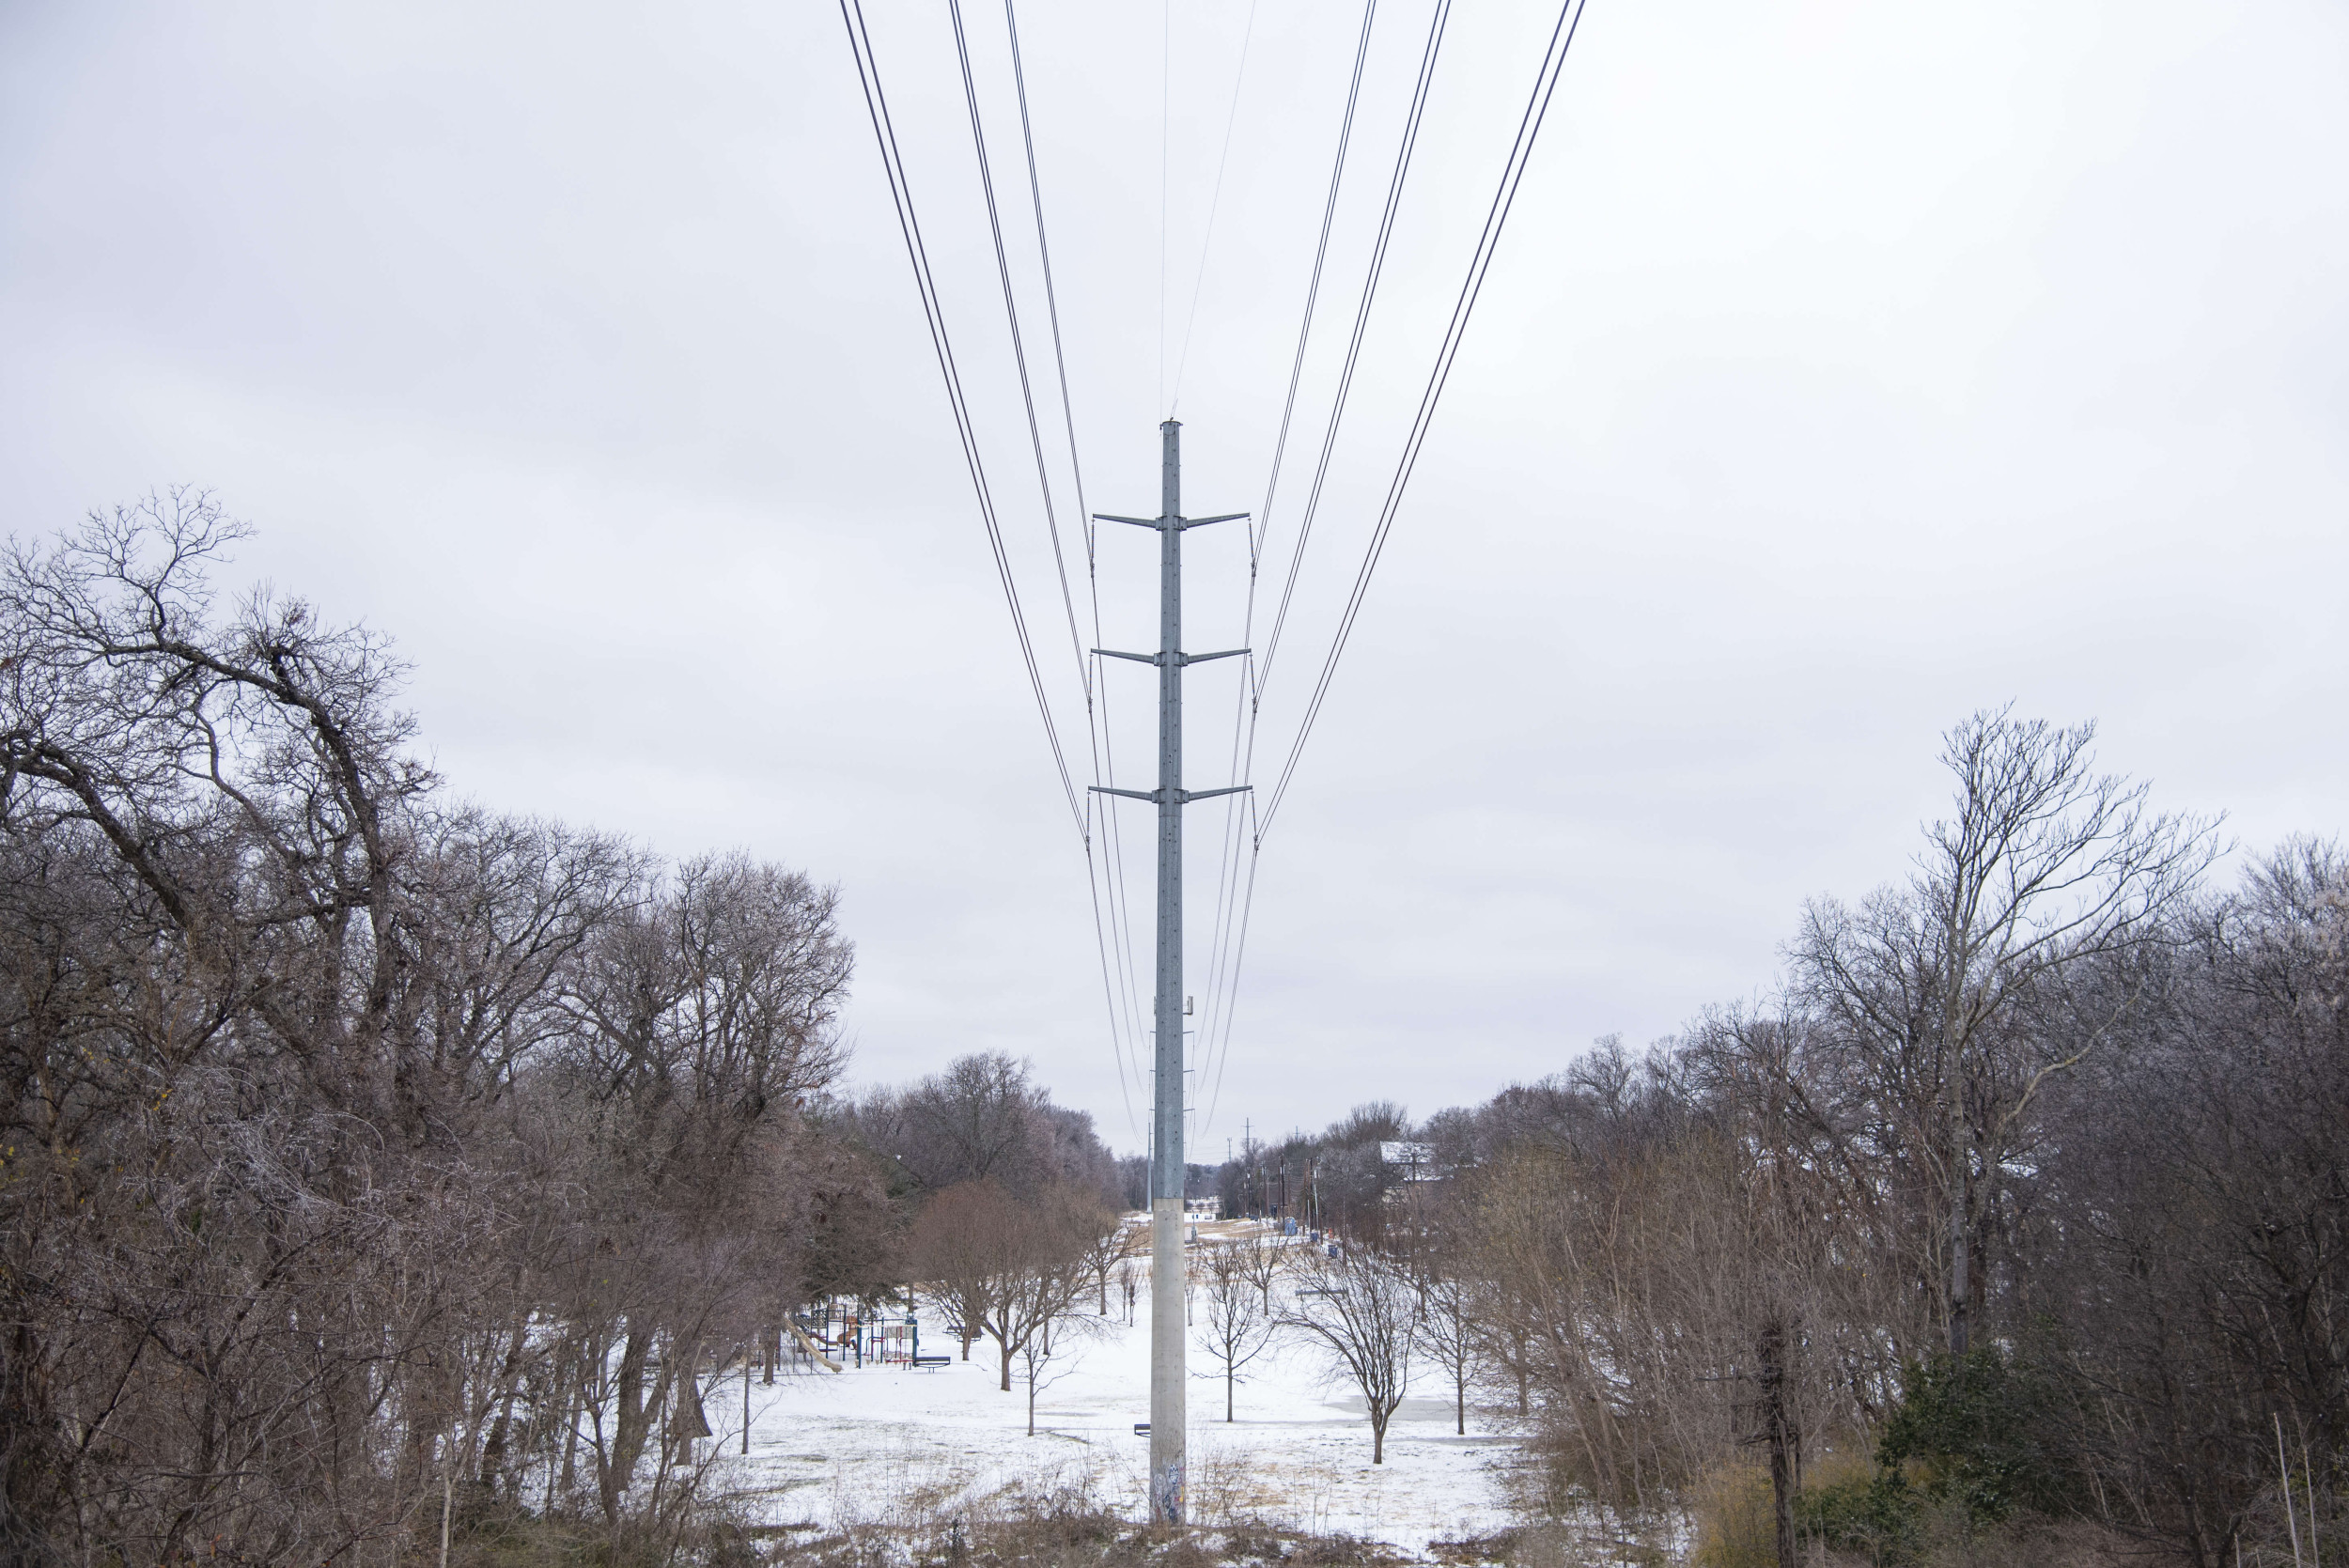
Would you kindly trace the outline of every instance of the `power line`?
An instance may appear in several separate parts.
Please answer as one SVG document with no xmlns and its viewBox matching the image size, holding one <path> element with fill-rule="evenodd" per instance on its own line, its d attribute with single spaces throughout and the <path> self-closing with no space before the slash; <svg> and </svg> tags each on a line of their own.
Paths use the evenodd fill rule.
<svg viewBox="0 0 2349 1568">
<path fill-rule="evenodd" d="M 1140 1128 L 1134 1117 L 1126 1048 L 1118 1032 L 1118 999 L 1112 980 L 1109 942 L 1104 933 L 1102 903 L 1098 882 L 1095 878 L 1091 843 L 1093 834 L 1086 832 L 1087 879 L 1104 986 L 1105 1001 L 1111 1018 L 1112 1053 L 1117 1064 L 1122 1102 L 1131 1129 L 1139 1136 Z"/>
<path fill-rule="evenodd" d="M 1588 0 L 1564 0 L 1442 341 L 1328 655 L 1319 673 L 1306 713 L 1264 809 L 1262 823 L 1268 828 L 1279 807 L 1322 706 L 1419 457 L 1488 272 Z"/>
<path fill-rule="evenodd" d="M 1355 58 L 1298 341 L 1259 520 L 1252 530 L 1250 601 L 1252 608 L 1257 555 L 1271 525 L 1272 506 L 1296 402 L 1330 241 L 1377 8 L 1377 0 L 1366 0 Z"/>
<path fill-rule="evenodd" d="M 1358 42 L 1296 349 L 1264 499 L 1249 535 L 1249 574 L 1243 615 L 1242 645 L 1252 644 L 1253 614 L 1263 544 L 1271 525 L 1272 508 L 1326 261 L 1377 0 L 1365 0 L 1362 29 Z M 1232 921 L 1231 898 L 1237 885 L 1239 796 L 1227 801 L 1218 864 L 1218 883 L 1209 947 L 1213 955 L 1208 982 L 1206 1022 L 1203 1024 L 1203 1051 L 1213 1048 L 1213 1022 L 1220 1004 L 1228 1010 L 1229 1001 L 1222 985 Z M 1236 696 L 1231 774 L 1233 782 L 1247 782 L 1252 760 L 1256 712 L 1253 654 L 1244 659 L 1241 683 Z"/>
<path fill-rule="evenodd" d="M 1450 0 L 1441 0 L 1433 16 L 1363 288 L 1282 601 L 1263 664 L 1251 658 L 1249 685 L 1239 694 L 1246 717 L 1246 768 L 1252 770 L 1255 724 L 1262 690 L 1294 590 L 1377 288 L 1448 15 Z M 1313 323 L 1313 317 L 1343 178 L 1344 164 L 1375 18 L 1375 0 L 1366 5 L 1316 255 L 1267 494 L 1266 510 L 1269 513 Z M 1236 813 L 1226 810 L 1225 861 L 1219 862 L 1219 892 L 1211 950 L 1221 954 L 1230 940 L 1238 871 Z M 1252 536 L 1251 570 L 1243 642 L 1252 643 L 1253 610 L 1264 535 Z M 1215 981 L 1224 970 L 1220 961 L 1211 972 L 1210 1003 L 1229 1005 Z M 1239 716 L 1236 714 L 1235 760 L 1239 765 Z"/>
<path fill-rule="evenodd" d="M 841 9 L 905 242 L 991 551 L 1057 772 L 1079 831 L 1084 831 L 1085 818 L 1051 713 L 1010 564 L 915 210 L 860 0 L 840 0 Z"/>
<path fill-rule="evenodd" d="M 1004 308 L 1052 556 L 1085 705 L 1095 784 L 1102 780 L 1101 736 L 1094 706 L 1094 672 L 1078 622 L 1058 526 L 1053 485 L 1042 436 L 991 167 L 959 0 L 950 0 L 948 8 Z M 1005 16 L 1021 124 L 1022 144 L 1046 287 L 1056 371 L 1081 518 L 1086 514 L 1059 319 L 1033 135 L 1012 0 L 1005 0 Z M 1110 994 L 1113 1052 L 1117 1054 L 1122 1092 L 1128 1076 L 1127 1043 L 1118 1036 L 1115 995 Z M 1097 943 L 1101 949 L 1105 984 L 1109 981 L 1108 935 L 1102 928 L 1099 895 L 1093 892 Z M 1090 820 L 1080 822 L 1086 854 L 1089 891 L 1096 889 Z M 1093 595 L 1097 629 L 1097 584 Z M 1088 522 L 1088 566 L 1093 554 Z"/>
<path fill-rule="evenodd" d="M 1212 1126 L 1228 1061 L 1238 982 L 1252 909 L 1256 874 L 1260 862 L 1261 832 L 1255 822 L 1255 809 L 1252 792 L 1247 799 L 1249 855 L 1245 887 L 1238 903 L 1236 938 L 1231 944 L 1231 954 L 1225 974 L 1220 1041 L 1206 1042 L 1215 1054 L 1214 1077 L 1204 1128 Z"/>
<path fill-rule="evenodd" d="M 1079 445 L 1073 421 L 1073 399 L 1070 396 L 1055 285 L 1047 233 L 1014 0 L 1003 1 L 1037 241 L 1072 477 L 1087 544 L 1088 575 L 1093 575 L 1095 527 L 1085 497 Z M 1096 642 L 1099 642 L 1097 579 L 1093 595 Z M 1094 690 L 1089 670 L 1086 690 Z"/>
<path fill-rule="evenodd" d="M 1138 1053 L 1142 1030 L 1122 831 L 1112 811 L 1099 817 L 1107 846 L 1097 872 L 1094 832 L 1085 833 L 1088 886 L 1094 907 L 1097 944 L 1101 950 L 1113 1049 L 1125 1094 L 1129 1055 Z M 1065 349 L 1016 10 L 1015 0 L 1004 0 L 1006 29 L 1043 283 L 1070 473 L 1083 535 L 1094 646 L 1102 643 L 1097 570 L 1097 532 L 1086 496 Z M 1087 658 L 1084 683 L 1095 784 L 1115 784 L 1115 762 L 1109 710 L 1110 690 L 1098 680 L 1097 660 Z M 1133 1118 L 1129 1094 L 1126 1104 L 1130 1126 Z"/>
<path fill-rule="evenodd" d="M 1564 0 L 1550 39 L 1439 350 L 1330 653 L 1318 675 L 1309 708 L 1269 798 L 1259 814 L 1254 794 L 1249 795 L 1250 859 L 1227 969 L 1219 951 L 1218 969 L 1225 976 L 1221 1035 L 1206 1126 L 1210 1126 L 1218 1105 L 1233 1021 L 1232 997 L 1244 956 L 1263 834 L 1284 793 L 1334 673 L 1454 364 L 1587 0 Z M 1258 704 L 1250 703 L 1246 761 L 1238 769 L 1241 778 L 1252 778 Z M 1265 507 L 1268 530 L 1272 485 L 1277 485 L 1280 444 L 1276 444 L 1273 474 Z M 1302 363 L 1305 334 L 1301 332 L 1297 363 Z M 1297 375 L 1293 368 L 1290 399 L 1293 405 Z M 1254 562 L 1252 555 L 1251 601 L 1254 583 Z M 1311 330 L 1311 292 L 1305 330 Z M 1217 1020 L 1212 1017 L 1202 1027 L 1211 1030 Z"/>
<path fill-rule="evenodd" d="M 1435 415 L 1588 0 L 1564 0 L 1434 365 L 1301 722 L 1268 800 L 1227 810 L 1206 1014 L 1200 1019 L 1202 1078 L 1213 1065 L 1207 1101 L 1209 1123 L 1219 1102 L 1264 834 L 1284 798 L 1349 638 Z M 1130 1120 L 1124 1034 L 1139 1038 L 1130 916 L 1121 840 L 1108 815 L 1111 853 L 1103 860 L 1102 883 L 1094 882 L 1092 811 L 1081 805 L 1035 654 L 860 1 L 839 0 L 918 290 L 1018 643 L 1066 798 L 1087 852 L 1097 946 Z M 1263 663 L 1245 664 L 1234 736 L 1234 773 L 1251 778 L 1263 685 L 1268 679 L 1330 463 L 1421 127 L 1450 10 L 1450 0 L 1438 0 L 1327 427 Z M 958 0 L 949 0 L 957 48 L 1049 535 L 1085 701 L 1095 779 L 1115 778 L 1099 671 L 1087 660 L 1057 528 L 1054 485 L 1044 448 Z M 1247 622 L 1251 627 L 1263 551 L 1313 326 L 1377 1 L 1367 0 L 1262 516 L 1251 537 Z M 1097 537 L 1085 498 L 1013 0 L 1004 4 L 1071 474 L 1085 532 L 1091 614 L 1098 643 Z M 1171 5 L 1162 17 L 1159 380 L 1166 393 L 1169 142 L 1171 126 Z M 1244 84 L 1252 6 L 1177 372 L 1187 363 L 1241 85 Z M 1124 1019 L 1115 972 L 1124 974 Z M 1105 931 L 1102 887 L 1111 893 Z M 1249 856 L 1245 880 L 1240 877 L 1241 849 Z"/>
<path fill-rule="evenodd" d="M 1291 558 L 1289 569 L 1260 668 L 1258 697 L 1272 670 L 1301 568 L 1301 564 L 1326 482 L 1395 223 L 1448 20 L 1452 0 L 1439 0 L 1431 23 L 1348 345 Z"/>
<path fill-rule="evenodd" d="M 949 0 L 949 10 L 1004 306 L 1048 530 L 1081 684 L 1089 693 L 1091 676 L 1066 570 L 1052 491 L 1025 352 L 1015 291 L 1010 272 L 965 32 L 958 0 Z M 1041 236 L 1041 211 L 1038 208 L 1038 228 Z M 1023 131 L 1026 123 L 1023 94 Z"/>
<path fill-rule="evenodd" d="M 1084 534 L 1086 567 L 1094 646 L 1102 643 L 1097 568 L 1097 531 L 1086 497 L 1050 248 L 1014 0 L 1005 0 L 1005 15 L 1032 202 L 1072 482 Z M 1126 1001 L 1126 1032 L 1121 1038 L 1116 1000 L 1111 1001 L 1113 1049 L 1118 1053 L 1122 1082 L 1128 1053 L 1139 1052 L 1140 1013 L 1122 833 L 1114 812 L 1102 816 L 1108 846 L 1100 872 L 1110 893 L 1110 939 L 1117 947 Z M 1097 659 L 1089 659 L 1085 687 L 1096 784 L 1116 782 L 1109 689 L 1098 679 Z M 1094 876 L 1091 834 L 1087 838 L 1089 887 Z M 1097 940 L 1100 899 L 1097 893 Z"/>
</svg>

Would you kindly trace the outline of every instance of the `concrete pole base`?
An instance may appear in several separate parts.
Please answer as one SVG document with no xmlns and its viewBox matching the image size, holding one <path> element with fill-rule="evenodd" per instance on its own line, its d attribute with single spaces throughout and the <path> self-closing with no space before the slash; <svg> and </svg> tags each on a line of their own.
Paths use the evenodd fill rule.
<svg viewBox="0 0 2349 1568">
<path fill-rule="evenodd" d="M 1152 1358 L 1149 1474 L 1150 1514 L 1152 1526 L 1178 1526 L 1184 1522 L 1186 1466 L 1187 1392 L 1185 1374 L 1185 1280 L 1182 1200 L 1155 1198 L 1152 1203 L 1152 1288 L 1151 1319 Z"/>
</svg>

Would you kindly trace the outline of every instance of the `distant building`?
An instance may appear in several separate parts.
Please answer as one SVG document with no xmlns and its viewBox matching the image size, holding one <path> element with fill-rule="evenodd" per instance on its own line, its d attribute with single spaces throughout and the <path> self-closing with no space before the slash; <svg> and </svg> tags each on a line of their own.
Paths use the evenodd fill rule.
<svg viewBox="0 0 2349 1568">
<path fill-rule="evenodd" d="M 1432 1147 L 1423 1142 L 1399 1141 L 1382 1141 L 1378 1146 L 1381 1164 L 1404 1171 L 1406 1180 L 1431 1180 L 1439 1174 Z"/>
<path fill-rule="evenodd" d="M 1221 1219 L 1221 1201 L 1220 1196 L 1210 1195 L 1203 1197 L 1188 1198 L 1184 1201 L 1184 1211 L 1186 1219 L 1192 1220 L 1214 1220 Z"/>
<path fill-rule="evenodd" d="M 1414 1202 L 1422 1186 L 1438 1183 L 1450 1172 L 1438 1163 L 1431 1146 L 1423 1142 L 1404 1141 L 1382 1141 L 1378 1146 L 1381 1165 L 1393 1180 L 1382 1193 L 1382 1203 L 1389 1205 L 1400 1205 Z"/>
</svg>

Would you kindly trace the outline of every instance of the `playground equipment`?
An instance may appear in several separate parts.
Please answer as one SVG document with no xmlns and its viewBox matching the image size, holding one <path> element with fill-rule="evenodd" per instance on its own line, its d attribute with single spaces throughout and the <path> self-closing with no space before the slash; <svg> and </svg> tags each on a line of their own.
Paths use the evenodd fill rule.
<svg viewBox="0 0 2349 1568">
<path fill-rule="evenodd" d="M 881 1364 L 913 1365 L 918 1358 L 918 1323 L 910 1312 L 902 1321 L 883 1320 L 871 1324 L 866 1330 L 866 1353 Z"/>
<path fill-rule="evenodd" d="M 902 1314 L 851 1298 L 831 1297 L 814 1304 L 795 1316 L 790 1327 L 804 1351 L 833 1372 L 844 1370 L 838 1362 L 851 1362 L 861 1369 L 869 1359 L 882 1366 L 912 1366 L 920 1363 L 918 1318 L 910 1310 Z"/>
<path fill-rule="evenodd" d="M 837 1374 L 844 1370 L 842 1366 L 827 1358 L 810 1337 L 796 1322 L 786 1324 L 791 1333 L 804 1350 L 820 1365 L 826 1370 Z"/>
</svg>

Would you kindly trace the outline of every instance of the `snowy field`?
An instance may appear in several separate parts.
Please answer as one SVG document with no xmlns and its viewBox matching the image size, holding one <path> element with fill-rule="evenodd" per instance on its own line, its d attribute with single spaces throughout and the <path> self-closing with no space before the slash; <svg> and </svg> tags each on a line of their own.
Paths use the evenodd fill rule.
<svg viewBox="0 0 2349 1568">
<path fill-rule="evenodd" d="M 830 1374 L 798 1358 L 794 1374 L 752 1389 L 749 1456 L 739 1460 L 742 1387 L 739 1377 L 711 1390 L 708 1409 L 727 1460 L 725 1484 L 770 1522 L 832 1531 L 864 1525 L 939 1523 L 963 1514 L 985 1514 L 1012 1495 L 1089 1503 L 1137 1520 L 1143 1515 L 1147 1437 L 1132 1429 L 1148 1419 L 1147 1286 L 1131 1325 L 1086 1315 L 1082 1334 L 1065 1336 L 1039 1379 L 1035 1436 L 1027 1436 L 1027 1401 L 1016 1360 L 1013 1390 L 1003 1392 L 992 1342 L 974 1343 L 970 1360 L 929 1371 L 869 1365 Z M 1421 1375 L 1390 1426 L 1384 1465 L 1371 1465 L 1372 1436 L 1359 1392 L 1327 1378 L 1328 1361 L 1305 1343 L 1283 1336 L 1241 1373 L 1233 1422 L 1224 1422 L 1224 1383 L 1195 1340 L 1190 1347 L 1190 1514 L 1201 1525 L 1255 1521 L 1283 1529 L 1351 1535 L 1423 1554 L 1431 1543 L 1488 1535 L 1507 1526 L 1507 1478 L 1519 1454 L 1514 1438 L 1481 1428 L 1471 1405 L 1467 1436 L 1455 1436 L 1450 1390 L 1432 1372 Z M 956 1352 L 956 1341 L 926 1312 L 922 1350 Z"/>
</svg>

